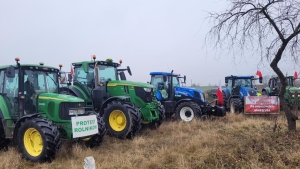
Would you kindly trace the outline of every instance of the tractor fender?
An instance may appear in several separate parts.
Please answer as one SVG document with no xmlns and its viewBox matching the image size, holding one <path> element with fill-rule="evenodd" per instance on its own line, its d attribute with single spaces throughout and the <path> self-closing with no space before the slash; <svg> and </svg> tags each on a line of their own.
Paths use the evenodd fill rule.
<svg viewBox="0 0 300 169">
<path fill-rule="evenodd" d="M 183 102 L 188 102 L 193 101 L 193 99 L 187 98 L 183 99 L 182 99 L 176 102 L 173 108 L 173 112 L 175 112 L 177 105 L 178 105 Z"/>
<path fill-rule="evenodd" d="M 21 123 L 25 121 L 25 119 L 39 116 L 41 114 L 37 113 L 33 113 L 35 114 L 29 114 L 22 117 L 17 121 L 14 128 L 13 137 L 13 143 L 16 145 L 18 145 L 17 141 L 18 131 L 21 125 Z"/>
<path fill-rule="evenodd" d="M 115 97 L 111 97 L 106 100 L 105 100 L 100 109 L 100 112 L 99 113 L 101 117 L 103 117 L 104 109 L 107 107 L 108 103 L 109 103 L 115 100 L 123 100 L 130 99 L 130 97 L 128 96 L 113 96 Z"/>
</svg>

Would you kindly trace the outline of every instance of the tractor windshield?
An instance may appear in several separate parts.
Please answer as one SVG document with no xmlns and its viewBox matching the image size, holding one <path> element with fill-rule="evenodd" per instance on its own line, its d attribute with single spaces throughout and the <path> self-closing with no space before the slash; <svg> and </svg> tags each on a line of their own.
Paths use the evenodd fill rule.
<svg viewBox="0 0 300 169">
<path fill-rule="evenodd" d="M 75 66 L 74 69 L 74 81 L 78 82 L 83 85 L 90 90 L 94 85 L 94 63 L 91 64 L 90 63 L 86 72 L 81 64 L 81 66 Z M 99 75 L 100 77 L 98 78 L 102 81 L 117 80 L 119 80 L 118 79 L 117 69 L 116 68 L 112 66 L 102 65 L 98 65 L 100 71 Z"/>
<path fill-rule="evenodd" d="M 251 87 L 252 89 L 252 80 L 250 79 L 235 79 L 234 83 L 235 83 L 236 86 L 245 87 Z"/>
<path fill-rule="evenodd" d="M 24 77 L 24 84 L 25 84 L 24 88 L 24 92 L 30 92 L 29 85 L 32 85 L 34 92 L 39 93 L 43 92 L 52 93 L 57 93 L 58 91 L 58 79 L 57 72 L 43 71 L 29 70 L 25 70 Z M 28 87 L 28 91 L 26 91 L 26 87 Z"/>
</svg>

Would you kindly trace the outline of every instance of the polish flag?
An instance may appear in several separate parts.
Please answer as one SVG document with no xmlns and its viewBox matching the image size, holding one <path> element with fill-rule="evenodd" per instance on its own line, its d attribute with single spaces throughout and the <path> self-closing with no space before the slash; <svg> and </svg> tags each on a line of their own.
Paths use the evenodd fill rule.
<svg viewBox="0 0 300 169">
<path fill-rule="evenodd" d="M 64 83 L 66 79 L 66 77 L 62 77 L 61 82 L 62 83 Z"/>
<path fill-rule="evenodd" d="M 262 74 L 261 71 L 257 70 L 256 75 L 260 77 L 258 78 L 262 78 Z"/>
<path fill-rule="evenodd" d="M 218 103 L 217 104 L 221 106 L 225 105 L 224 104 L 224 102 L 222 92 L 221 81 L 220 81 L 218 89 L 216 93 L 218 101 Z"/>
<path fill-rule="evenodd" d="M 71 74 L 70 72 L 72 79 L 74 76 L 74 70 L 72 66 L 71 67 Z"/>
<path fill-rule="evenodd" d="M 294 80 L 298 79 L 298 74 L 295 70 L 294 75 Z"/>
</svg>

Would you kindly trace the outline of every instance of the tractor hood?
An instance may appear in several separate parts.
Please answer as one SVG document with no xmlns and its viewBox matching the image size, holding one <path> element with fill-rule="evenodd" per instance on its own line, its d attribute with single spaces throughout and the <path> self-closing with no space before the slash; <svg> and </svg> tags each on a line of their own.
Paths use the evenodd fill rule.
<svg viewBox="0 0 300 169">
<path fill-rule="evenodd" d="M 137 86 L 145 88 L 154 88 L 154 86 L 150 84 L 146 83 L 136 82 L 131 81 L 119 80 L 111 80 L 113 81 L 109 81 L 107 85 L 108 86 Z"/>
<path fill-rule="evenodd" d="M 43 100 L 51 101 L 62 102 L 84 102 L 84 100 L 78 97 L 73 96 L 69 95 L 62 94 L 52 93 L 40 93 L 38 98 L 42 101 Z"/>
<path fill-rule="evenodd" d="M 181 97 L 188 96 L 192 98 L 197 98 L 203 101 L 205 101 L 205 96 L 203 92 L 199 89 L 195 88 L 181 87 L 175 87 L 175 97 Z"/>
<path fill-rule="evenodd" d="M 300 89 L 296 87 L 287 86 L 286 89 L 286 91 L 290 91 L 291 93 L 298 92 L 300 91 Z"/>
<path fill-rule="evenodd" d="M 249 87 L 241 87 L 240 91 L 240 95 L 243 96 L 257 96 L 257 90 L 253 88 Z"/>
</svg>

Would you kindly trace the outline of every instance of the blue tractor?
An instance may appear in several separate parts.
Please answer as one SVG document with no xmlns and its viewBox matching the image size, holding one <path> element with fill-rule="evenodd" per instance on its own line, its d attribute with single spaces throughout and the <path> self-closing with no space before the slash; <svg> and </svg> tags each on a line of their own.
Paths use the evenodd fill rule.
<svg viewBox="0 0 300 169">
<path fill-rule="evenodd" d="M 254 76 L 236 76 L 230 75 L 232 76 L 226 76 L 225 79 L 226 89 L 225 87 L 222 91 L 224 103 L 226 110 L 230 111 L 230 113 L 240 113 L 244 111 L 244 97 L 247 96 L 258 96 L 258 93 L 256 87 L 253 87 L 253 81 L 259 79 L 259 82 L 262 83 L 262 77 L 258 78 L 254 78 Z"/>
<path fill-rule="evenodd" d="M 201 90 L 194 88 L 182 87 L 180 83 L 185 83 L 186 79 L 186 76 L 180 76 L 180 74 L 176 74 L 172 72 L 150 72 L 151 78 L 150 83 L 155 86 L 156 91 L 155 93 L 157 98 L 162 104 L 164 106 L 165 110 L 166 117 L 171 117 L 175 113 L 176 119 L 181 120 L 188 122 L 192 120 L 196 117 L 200 117 L 212 115 L 219 116 L 225 116 L 226 112 L 223 106 L 213 106 L 205 100 L 205 94 Z M 183 82 L 179 81 L 183 78 Z"/>
</svg>

